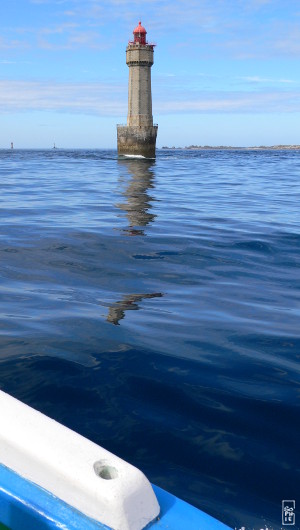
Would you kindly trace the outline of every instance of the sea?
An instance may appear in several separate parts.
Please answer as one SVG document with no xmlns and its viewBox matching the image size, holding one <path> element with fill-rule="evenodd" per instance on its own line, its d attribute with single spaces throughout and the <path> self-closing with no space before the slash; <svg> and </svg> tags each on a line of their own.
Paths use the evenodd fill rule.
<svg viewBox="0 0 300 530">
<path fill-rule="evenodd" d="M 300 529 L 299 439 L 300 273 L 300 150 L 158 150 L 156 160 L 118 156 L 116 150 L 13 150 L 0 150 L 0 388 L 83 435 L 141 469 L 150 481 L 238 530 Z M 282 501 L 295 501 L 293 526 L 283 525 Z"/>
</svg>

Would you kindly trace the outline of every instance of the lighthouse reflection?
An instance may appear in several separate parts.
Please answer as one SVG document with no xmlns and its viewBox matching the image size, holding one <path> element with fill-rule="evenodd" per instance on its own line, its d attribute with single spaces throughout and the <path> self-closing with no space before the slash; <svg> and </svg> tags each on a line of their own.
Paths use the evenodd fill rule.
<svg viewBox="0 0 300 530">
<path fill-rule="evenodd" d="M 126 235 L 135 236 L 144 235 L 144 228 L 152 222 L 156 216 L 151 211 L 151 203 L 155 199 L 147 192 L 154 187 L 154 175 L 152 169 L 156 162 L 152 160 L 143 160 L 135 159 L 129 160 L 123 159 L 118 161 L 120 168 L 124 169 L 120 178 L 120 182 L 124 190 L 122 193 L 125 199 L 125 202 L 114 205 L 124 211 L 128 220 L 128 227 L 122 230 Z M 130 178 L 128 179 L 128 174 Z"/>
<path fill-rule="evenodd" d="M 164 295 L 161 293 L 147 293 L 143 294 L 134 294 L 124 295 L 122 300 L 118 301 L 113 305 L 109 307 L 109 313 L 108 311 L 107 321 L 115 325 L 118 325 L 120 320 L 122 320 L 125 316 L 125 312 L 128 310 L 138 310 L 139 306 L 137 302 L 140 302 L 145 299 L 150 298 L 161 297 Z"/>
<path fill-rule="evenodd" d="M 122 229 L 123 234 L 134 236 L 140 236 L 145 235 L 145 227 L 154 221 L 156 216 L 151 211 L 153 198 L 148 191 L 154 188 L 154 176 L 153 167 L 155 164 L 155 160 L 135 159 L 125 159 L 118 159 L 118 163 L 120 170 L 120 176 L 119 181 L 124 202 L 114 205 L 124 212 L 128 222 L 127 227 Z M 126 311 L 139 310 L 142 300 L 155 298 L 164 296 L 159 292 L 153 292 L 151 293 L 128 294 L 120 296 L 120 300 L 109 306 L 108 313 L 106 320 L 115 325 L 119 325 L 119 323 L 125 316 Z"/>
</svg>

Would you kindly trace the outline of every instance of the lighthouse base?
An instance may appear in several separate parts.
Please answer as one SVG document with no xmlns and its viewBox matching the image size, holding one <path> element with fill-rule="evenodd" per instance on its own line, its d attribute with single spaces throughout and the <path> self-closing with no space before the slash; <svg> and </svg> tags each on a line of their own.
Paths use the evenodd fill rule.
<svg viewBox="0 0 300 530">
<path fill-rule="evenodd" d="M 129 126 L 117 125 L 117 133 L 118 155 L 141 155 L 147 158 L 154 158 L 155 156 L 156 141 L 158 126 Z"/>
</svg>

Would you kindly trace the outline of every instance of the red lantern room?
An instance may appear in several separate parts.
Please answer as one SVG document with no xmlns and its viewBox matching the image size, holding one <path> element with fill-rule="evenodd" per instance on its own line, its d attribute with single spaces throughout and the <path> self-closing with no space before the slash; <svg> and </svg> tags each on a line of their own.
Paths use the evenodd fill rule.
<svg viewBox="0 0 300 530">
<path fill-rule="evenodd" d="M 135 28 L 133 32 L 134 38 L 134 43 L 140 44 L 142 45 L 146 45 L 146 34 L 147 34 L 146 30 L 141 24 L 141 22 L 139 22 L 139 25 Z"/>
</svg>

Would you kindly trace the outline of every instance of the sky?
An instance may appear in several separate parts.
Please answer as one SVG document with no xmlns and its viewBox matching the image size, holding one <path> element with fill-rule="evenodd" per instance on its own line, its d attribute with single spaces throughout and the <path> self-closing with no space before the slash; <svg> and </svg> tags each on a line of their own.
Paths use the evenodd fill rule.
<svg viewBox="0 0 300 530">
<path fill-rule="evenodd" d="M 128 69 L 125 60 L 126 45 L 139 21 L 146 27 L 148 42 L 156 44 L 152 74 L 153 118 L 159 124 L 157 146 L 220 145 L 248 146 L 259 145 L 300 144 L 300 0 L 105 0 L 0 0 L 0 109 L 1 113 L 0 148 L 9 148 L 12 141 L 19 148 L 51 148 L 53 143 L 62 148 L 116 148 L 116 123 L 126 123 L 127 111 Z"/>
</svg>

